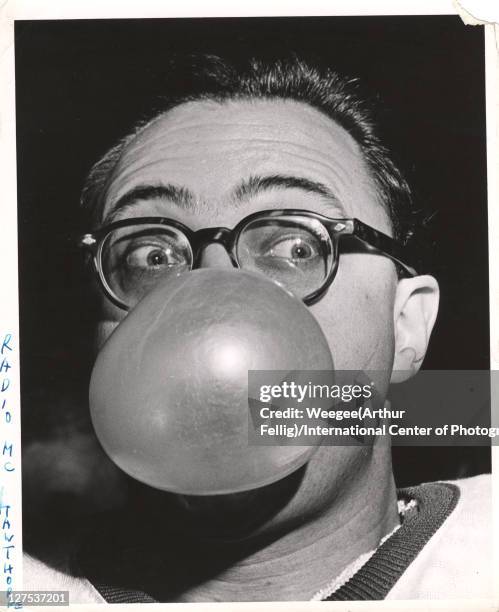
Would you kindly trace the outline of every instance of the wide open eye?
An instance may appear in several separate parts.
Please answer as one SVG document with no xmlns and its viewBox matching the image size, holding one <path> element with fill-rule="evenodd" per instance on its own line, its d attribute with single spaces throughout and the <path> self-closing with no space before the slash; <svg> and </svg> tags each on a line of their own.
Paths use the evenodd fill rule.
<svg viewBox="0 0 499 612">
<path fill-rule="evenodd" d="M 142 269 L 143 271 L 158 272 L 162 269 L 167 268 L 171 268 L 177 265 L 184 263 L 182 253 L 174 249 L 171 245 L 159 244 L 141 244 L 137 245 L 129 245 L 124 255 L 124 260 L 122 264 L 135 269 Z"/>
<path fill-rule="evenodd" d="M 296 264 L 308 262 L 319 255 L 317 245 L 316 239 L 299 235 L 294 236 L 292 235 L 280 239 L 269 247 L 266 253 L 262 253 L 262 256 L 278 257 L 284 259 L 288 259 Z"/>
</svg>

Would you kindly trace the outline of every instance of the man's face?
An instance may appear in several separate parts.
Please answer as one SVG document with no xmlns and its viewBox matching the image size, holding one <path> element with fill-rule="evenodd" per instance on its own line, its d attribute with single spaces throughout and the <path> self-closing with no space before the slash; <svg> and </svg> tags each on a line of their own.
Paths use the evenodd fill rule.
<svg viewBox="0 0 499 612">
<path fill-rule="evenodd" d="M 299 102 L 274 100 L 211 102 L 192 102 L 176 108 L 149 124 L 127 147 L 111 178 L 103 211 L 103 221 L 146 216 L 164 216 L 180 221 L 194 230 L 216 226 L 234 227 L 243 217 L 260 210 L 290 208 L 305 209 L 336 218 L 356 217 L 384 233 L 391 233 L 390 222 L 378 199 L 375 187 L 357 144 L 345 130 L 317 110 Z M 386 371 L 376 383 L 381 395 L 387 388 L 393 361 L 393 307 L 397 278 L 393 263 L 385 257 L 363 253 L 346 253 L 341 256 L 338 272 L 333 284 L 319 302 L 310 307 L 329 343 L 336 368 L 340 370 L 356 369 Z M 364 448 L 319 448 L 311 461 L 301 487 L 305 492 L 301 503 L 309 506 L 334 487 L 334 483 L 367 456 Z M 310 181 L 326 186 L 332 197 L 295 187 L 274 187 L 243 195 L 238 188 L 252 177 L 266 178 L 270 176 L 291 177 Z M 183 202 L 162 198 L 131 201 L 123 208 L 114 209 L 120 199 L 137 187 L 171 185 L 186 190 L 191 196 Z M 103 316 L 98 329 L 100 345 L 127 314 L 103 298 Z M 233 267 L 228 256 L 221 245 L 209 245 L 203 253 L 202 266 Z"/>
<path fill-rule="evenodd" d="M 106 196 L 103 217 L 104 221 L 143 216 L 165 216 L 179 221 L 194 229 L 216 226 L 234 227 L 244 216 L 263 209 L 297 208 L 315 211 L 334 218 L 355 217 L 388 234 L 391 230 L 387 215 L 377 198 L 376 190 L 357 144 L 344 129 L 311 107 L 290 101 L 242 101 L 225 103 L 199 102 L 182 105 L 150 124 L 126 149 L 114 173 Z M 386 257 L 364 254 L 343 254 L 334 283 L 325 296 L 310 308 L 327 337 L 337 369 L 354 369 L 389 370 L 392 363 L 393 298 L 396 284 L 395 266 Z M 326 186 L 335 199 L 297 188 L 274 187 L 246 196 L 236 195 L 238 187 L 252 177 L 267 177 L 276 175 L 304 179 Z M 116 202 L 138 186 L 172 185 L 193 195 L 191 203 L 162 199 L 137 200 L 113 212 Z M 126 314 L 105 301 L 104 317 L 99 326 L 99 339 L 101 344 Z M 209 245 L 205 251 L 201 265 L 233 267 L 221 245 Z"/>
</svg>

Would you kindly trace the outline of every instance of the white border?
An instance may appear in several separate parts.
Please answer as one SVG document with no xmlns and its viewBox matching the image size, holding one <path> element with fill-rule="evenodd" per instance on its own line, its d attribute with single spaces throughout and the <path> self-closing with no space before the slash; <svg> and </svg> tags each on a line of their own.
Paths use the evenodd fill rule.
<svg viewBox="0 0 499 612">
<path fill-rule="evenodd" d="M 0 340 L 8 330 L 19 346 L 17 259 L 16 156 L 13 23 L 15 19 L 50 19 L 121 18 L 247 16 L 364 15 L 433 15 L 458 14 L 451 0 L 419 0 L 415 2 L 400 0 L 283 0 L 243 2 L 200 1 L 128 0 L 73 0 L 56 0 L 41 2 L 34 0 L 18 0 L 4 3 L 0 9 L 0 162 L 2 182 L 0 229 L 1 286 L 0 297 Z M 499 369 L 499 221 L 497 172 L 498 166 L 498 126 L 497 122 L 498 88 L 498 26 L 486 26 L 486 70 L 488 165 L 491 357 L 492 369 Z M 150 604 L 146 609 L 191 610 L 259 610 L 290 610 L 316 609 L 321 611 L 345 609 L 345 604 L 332 602 L 313 603 L 211 604 Z M 348 610 L 373 609 L 397 610 L 404 609 L 458 610 L 497 609 L 497 603 L 477 602 L 414 601 L 408 602 L 385 601 L 364 603 L 348 602 Z M 19 352 L 12 358 L 10 404 L 14 413 L 20 415 L 19 384 Z M 1 482 L 14 500 L 17 512 L 13 515 L 16 525 L 21 525 L 21 490 L 20 469 L 7 483 Z M 499 575 L 499 483 L 495 477 L 494 500 L 495 517 L 494 536 L 496 556 L 495 563 L 495 575 Z M 20 570 L 21 532 L 15 537 L 19 545 L 15 559 L 18 569 L 14 586 L 20 590 L 22 583 L 22 574 Z M 499 474 L 499 447 L 493 448 L 493 469 L 495 474 Z M 120 610 L 144 610 L 143 606 L 123 605 Z M 20 449 L 20 430 L 13 439 L 17 454 Z M 102 605 L 83 605 L 82 610 L 102 610 Z M 499 389 L 493 417 L 499 420 Z M 499 579 L 496 599 L 499 603 Z M 20 466 L 18 453 L 14 459 Z"/>
<path fill-rule="evenodd" d="M 2 11 L 6 19 L 65 19 L 110 18 L 206 17 L 230 16 L 234 17 L 253 16 L 304 16 L 395 15 L 431 15 L 456 14 L 456 9 L 451 0 L 296 0 L 242 0 L 235 2 L 220 0 L 171 0 L 167 3 L 163 0 L 144 0 L 140 2 L 133 0 L 90 0 L 56 0 L 41 2 L 34 0 L 17 0 L 6 3 Z"/>
<path fill-rule="evenodd" d="M 499 49 L 498 44 L 499 26 L 485 26 L 486 75 L 487 158 L 488 196 L 489 283 L 490 307 L 490 358 L 491 370 L 499 370 L 499 215 L 499 183 L 498 179 L 499 159 L 499 125 L 498 121 L 499 107 Z M 499 600 L 499 446 L 492 446 L 493 494 L 493 515 L 495 519 L 491 536 L 494 543 L 494 562 L 495 574 L 498 578 L 495 584 L 495 597 Z M 492 377 L 492 426 L 499 427 L 499 386 L 496 378 Z"/>
<path fill-rule="evenodd" d="M 0 372 L 0 386 L 7 376 L 10 381 L 10 386 L 4 394 L 0 393 L 0 407 L 5 406 L 0 412 L 0 454 L 5 443 L 13 445 L 14 452 L 11 459 L 0 455 L 0 505 L 5 504 L 10 506 L 8 519 L 15 528 L 14 538 L 8 544 L 14 544 L 16 548 L 10 550 L 9 561 L 14 568 L 12 588 L 17 590 L 22 588 L 22 527 L 20 405 L 18 291 L 17 236 L 17 211 L 16 152 L 14 47 L 13 25 L 11 21 L 6 22 L 5 17 L 2 11 L 0 38 L 1 43 L 0 56 L 0 161 L 2 188 L 0 199 L 0 260 L 1 264 L 0 313 L 0 348 L 6 334 L 11 334 L 14 350 L 9 354 L 0 355 L 0 364 L 3 357 L 7 358 L 11 366 L 9 372 Z M 0 591 L 5 590 L 4 563 L 6 559 L 0 546 Z M 12 472 L 6 472 L 4 468 L 8 458 L 16 469 Z M 10 537 L 8 530 L 0 529 L 0 537 L 4 546 L 5 536 Z M 5 420 L 5 414 L 7 410 L 13 415 L 10 425 Z M 0 528 L 5 517 L 5 510 L 0 513 Z"/>
</svg>

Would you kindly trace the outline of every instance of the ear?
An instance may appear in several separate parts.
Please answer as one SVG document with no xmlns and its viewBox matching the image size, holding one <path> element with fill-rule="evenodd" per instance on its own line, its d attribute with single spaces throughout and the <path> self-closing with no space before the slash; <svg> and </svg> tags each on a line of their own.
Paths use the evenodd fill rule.
<svg viewBox="0 0 499 612">
<path fill-rule="evenodd" d="M 419 369 L 426 353 L 430 336 L 437 316 L 439 300 L 439 289 L 437 281 L 431 276 L 423 275 L 412 278 L 400 280 L 397 287 L 394 306 L 394 320 L 395 348 L 393 368 L 391 382 L 396 383 L 406 380 L 415 374 Z"/>
</svg>

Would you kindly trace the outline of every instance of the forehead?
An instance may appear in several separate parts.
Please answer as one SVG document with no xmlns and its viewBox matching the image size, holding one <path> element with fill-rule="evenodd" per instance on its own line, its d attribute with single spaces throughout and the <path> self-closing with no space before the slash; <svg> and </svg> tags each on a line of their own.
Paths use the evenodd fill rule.
<svg viewBox="0 0 499 612">
<path fill-rule="evenodd" d="M 139 186 L 171 185 L 189 191 L 199 203 L 215 212 L 226 209 L 229 196 L 240 183 L 254 177 L 283 176 L 312 181 L 325 186 L 336 198 L 344 215 L 357 217 L 385 232 L 390 232 L 390 224 L 386 212 L 379 202 L 375 186 L 357 143 L 341 126 L 319 111 L 303 103 L 289 100 L 270 99 L 266 100 L 199 101 L 182 104 L 154 120 L 138 133 L 125 148 L 111 176 L 104 203 L 104 218 L 118 200 Z"/>
</svg>

